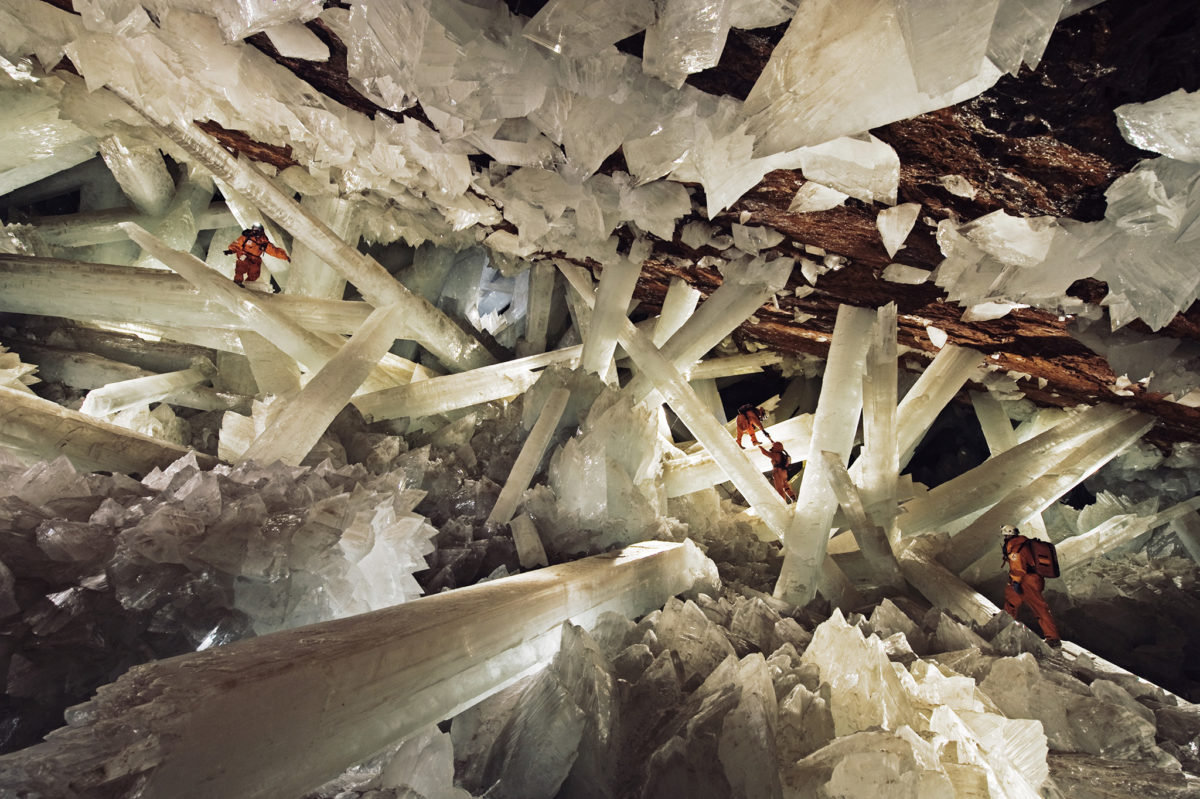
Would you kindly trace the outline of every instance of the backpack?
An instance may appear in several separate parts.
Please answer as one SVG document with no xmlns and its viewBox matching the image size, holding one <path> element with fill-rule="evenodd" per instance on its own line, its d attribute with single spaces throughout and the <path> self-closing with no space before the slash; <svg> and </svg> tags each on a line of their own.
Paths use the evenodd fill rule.
<svg viewBox="0 0 1200 799">
<path fill-rule="evenodd" d="M 1060 577 L 1060 569 L 1055 545 L 1048 541 L 1030 538 L 1025 544 L 1030 547 L 1034 562 L 1034 569 L 1036 573 L 1044 577 Z"/>
<path fill-rule="evenodd" d="M 782 460 L 781 464 L 781 468 L 786 468 L 791 465 L 791 459 L 789 453 L 785 450 L 780 450 L 779 454 Z"/>
</svg>

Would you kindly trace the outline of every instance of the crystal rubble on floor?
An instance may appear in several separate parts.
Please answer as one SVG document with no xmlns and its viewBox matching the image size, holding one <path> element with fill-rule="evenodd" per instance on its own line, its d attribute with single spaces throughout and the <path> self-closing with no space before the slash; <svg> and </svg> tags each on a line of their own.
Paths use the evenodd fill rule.
<svg viewBox="0 0 1200 799">
<path fill-rule="evenodd" d="M 40 745 L 6 757 L 3 780 L 9 785 L 39 785 L 49 794 L 70 777 L 79 789 L 82 770 L 65 764 L 69 761 L 110 762 L 109 770 L 92 771 L 92 790 L 118 779 L 136 782 L 149 795 L 178 795 L 182 785 L 196 786 L 187 795 L 208 795 L 212 789 L 228 795 L 250 796 L 301 793 L 392 742 L 473 704 L 548 660 L 558 648 L 561 623 L 570 617 L 590 626 L 605 610 L 639 616 L 675 592 L 687 590 L 711 566 L 692 544 L 638 544 L 621 552 L 549 568 L 403 604 L 368 615 L 322 623 L 138 667 L 72 714 L 77 725 Z M 264 763 L 261 741 L 305 737 L 316 727 L 329 732 L 299 765 L 288 754 L 295 746 L 281 746 L 276 764 Z M 119 733 L 132 725 L 152 733 L 153 755 L 137 757 L 128 748 L 147 744 Z M 281 672 L 279 652 L 303 648 L 304 658 L 289 658 Z M 217 722 L 234 733 L 215 739 L 205 731 Z M 313 669 L 327 676 L 320 691 L 313 691 Z M 370 665 L 387 657 L 395 666 L 382 671 Z M 450 628 L 427 621 L 430 617 L 455 619 Z M 224 677 L 232 668 L 241 676 L 235 686 Z M 329 707 L 353 708 L 354 712 L 329 715 Z M 376 716 L 369 735 L 363 721 Z M 151 701 L 143 686 L 156 685 Z M 59 765 L 46 770 L 46 757 Z M 450 674 L 445 663 L 460 664 Z"/>
<path fill-rule="evenodd" d="M 154 270 L 138 270 L 116 265 L 94 264 L 0 253 L 0 309 L 8 312 L 61 317 L 83 321 L 142 322 L 154 325 L 183 327 L 245 329 L 246 324 L 240 316 L 197 296 L 196 290 L 180 276 Z M 255 296 L 256 302 L 286 314 L 313 331 L 351 334 L 369 315 L 371 308 L 367 303 L 261 294 Z M 82 298 L 71 289 L 81 284 L 89 285 L 89 298 Z"/>
<path fill-rule="evenodd" d="M 824 471 L 824 461 L 812 458 L 814 454 L 825 451 L 833 452 L 846 465 L 862 411 L 862 377 L 866 355 L 876 315 L 869 310 L 840 305 L 814 420 L 810 454 L 797 495 L 795 512 L 784 539 L 785 561 L 774 592 L 776 597 L 797 604 L 806 604 L 815 597 L 819 585 L 828 592 L 831 588 L 822 573 L 829 533 L 838 504 Z M 825 594 L 828 599 L 837 603 L 844 597 Z"/>
</svg>

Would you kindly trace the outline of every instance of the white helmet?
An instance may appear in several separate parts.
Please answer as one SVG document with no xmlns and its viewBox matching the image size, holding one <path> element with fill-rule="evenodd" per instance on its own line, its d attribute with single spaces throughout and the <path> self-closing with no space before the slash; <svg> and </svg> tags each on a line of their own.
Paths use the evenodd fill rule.
<svg viewBox="0 0 1200 799">
<path fill-rule="evenodd" d="M 1016 535 L 1018 532 L 1017 528 L 1011 525 L 1005 525 L 1001 527 L 1001 533 L 1006 537 Z"/>
</svg>

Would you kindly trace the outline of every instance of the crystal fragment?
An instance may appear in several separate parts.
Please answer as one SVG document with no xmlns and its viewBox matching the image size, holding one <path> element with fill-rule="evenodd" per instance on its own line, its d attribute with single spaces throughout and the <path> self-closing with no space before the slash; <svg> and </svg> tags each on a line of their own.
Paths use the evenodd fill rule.
<svg viewBox="0 0 1200 799">
<path fill-rule="evenodd" d="M 889 258 L 894 257 L 896 252 L 903 247 L 903 242 L 911 231 L 920 212 L 921 207 L 920 203 L 906 203 L 879 211 L 876 223 Z M 885 270 L 884 279 L 894 279 L 888 277 Z"/>
</svg>

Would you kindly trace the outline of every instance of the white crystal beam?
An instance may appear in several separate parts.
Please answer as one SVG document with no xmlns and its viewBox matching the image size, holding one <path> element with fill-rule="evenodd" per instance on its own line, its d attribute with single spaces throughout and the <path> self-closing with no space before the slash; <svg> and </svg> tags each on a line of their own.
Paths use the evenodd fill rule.
<svg viewBox="0 0 1200 799">
<path fill-rule="evenodd" d="M 848 460 L 858 426 L 862 405 L 862 378 L 870 335 L 877 315 L 871 310 L 841 304 L 838 311 L 814 421 L 810 454 L 825 451 L 834 452 L 844 466 Z M 838 506 L 822 460 L 810 457 L 803 474 L 796 502 L 796 511 L 784 541 L 785 553 L 783 565 L 774 592 L 775 596 L 798 605 L 805 605 L 815 597 L 834 516 Z"/>
<path fill-rule="evenodd" d="M 198 296 L 193 285 L 178 275 L 162 271 L 0 253 L 0 310 L 43 316 L 58 316 L 85 321 L 137 322 L 160 326 L 179 327 L 246 329 L 247 324 L 241 315 L 229 311 L 222 305 Z M 367 303 L 315 299 L 258 292 L 255 296 L 256 303 L 276 310 L 309 330 L 351 335 L 366 319 L 372 309 Z M 89 287 L 86 295 L 76 290 L 81 284 Z"/>
<path fill-rule="evenodd" d="M 954 523 L 993 506 L 1015 487 L 1027 484 L 1062 460 L 1064 452 L 1097 435 L 1102 435 L 1130 417 L 1131 413 L 1109 404 L 1102 404 L 1084 410 L 1056 426 L 986 461 L 982 464 L 905 504 L 898 523 L 907 536 L 939 530 L 955 531 L 963 526 Z"/>
<path fill-rule="evenodd" d="M 635 617 L 662 606 L 671 596 L 689 589 L 704 569 L 716 569 L 693 544 L 650 541 L 605 554 L 426 597 L 370 613 L 265 635 L 220 647 L 136 666 L 73 715 L 76 725 L 60 731 L 49 741 L 0 758 L 0 794 L 36 792 L 43 796 L 65 796 L 80 792 L 110 795 L 132 791 L 146 799 L 241 798 L 300 796 L 403 737 L 454 715 L 549 662 L 558 648 L 565 620 L 590 628 L 604 611 Z"/>
<path fill-rule="evenodd" d="M 287 284 L 285 293 L 338 300 L 342 299 L 345 289 L 346 279 L 323 260 L 320 254 L 312 249 L 302 240 L 297 240 L 293 246 Z M 339 198 L 322 196 L 307 196 L 301 199 L 301 205 L 327 224 L 339 238 L 348 242 L 355 242 L 358 238 L 358 225 L 351 204 Z"/>
<path fill-rule="evenodd" d="M 320 369 L 294 398 L 290 399 L 242 455 L 242 460 L 251 460 L 265 464 L 278 460 L 289 465 L 298 465 L 378 364 L 395 340 L 395 331 L 401 311 L 398 306 L 387 306 L 376 309 L 360 329 Z"/>
<path fill-rule="evenodd" d="M 517 551 L 519 563 L 523 569 L 531 569 L 541 566 L 548 566 L 548 561 L 543 544 L 533 520 L 526 514 L 521 514 L 511 519 L 509 525 Z"/>
<path fill-rule="evenodd" d="M 111 136 L 99 142 L 100 155 L 128 199 L 140 213 L 156 217 L 165 213 L 175 192 L 175 187 L 159 149 L 146 146 L 130 147 L 118 136 Z"/>
<path fill-rule="evenodd" d="M 555 294 L 556 271 L 552 263 L 542 260 L 534 263 L 531 267 L 529 291 L 529 303 L 526 318 L 526 327 L 524 341 L 519 351 L 520 355 L 530 355 L 542 353 L 546 350 L 546 342 L 551 311 Z"/>
<path fill-rule="evenodd" d="M 156 467 L 164 468 L 187 453 L 187 449 L 104 422 L 26 392 L 0 386 L 0 445 L 48 461 L 65 454 L 78 469 L 143 474 Z M 218 462 L 210 456 L 197 454 L 198 462 L 206 469 Z"/>
<path fill-rule="evenodd" d="M 195 387 L 209 379 L 210 375 L 197 367 L 184 370 L 135 378 L 109 384 L 101 388 L 90 391 L 84 399 L 79 411 L 88 415 L 98 417 L 118 412 L 134 406 L 160 402 L 173 393 Z"/>
<path fill-rule="evenodd" d="M 989 392 L 970 392 L 970 398 L 990 452 L 994 456 L 1017 445 L 1018 441 L 1010 420 L 1001 403 Z M 1044 522 L 1040 514 L 1028 518 L 1025 523 L 1036 538 L 1049 539 Z"/>
<path fill-rule="evenodd" d="M 670 338 L 661 349 L 662 354 L 679 370 L 685 372 L 705 354 L 719 343 L 758 309 L 769 298 L 785 286 L 794 262 L 788 258 L 780 258 L 768 263 L 760 263 L 731 272 L 722 284 Z M 650 390 L 650 376 L 642 374 L 634 379 L 629 389 L 637 401 L 645 400 Z"/>
<path fill-rule="evenodd" d="M 874 571 L 876 578 L 882 583 L 898 585 L 900 580 L 900 571 L 885 531 L 868 517 L 861 496 L 841 458 L 837 453 L 825 451 L 820 453 L 826 476 L 862 553 Z"/>
<path fill-rule="evenodd" d="M 950 612 L 961 619 L 980 625 L 985 624 L 1001 610 L 997 606 L 936 560 L 937 541 L 932 536 L 917 538 L 905 543 L 899 557 L 899 564 L 905 579 L 934 605 Z"/>
<path fill-rule="evenodd" d="M 374 305 L 400 305 L 406 309 L 405 319 L 417 341 L 446 364 L 463 370 L 494 363 L 494 359 L 481 344 L 430 303 L 409 291 L 392 277 L 378 262 L 349 245 L 315 215 L 303 207 L 245 158 L 235 158 L 213 139 L 194 127 L 185 127 L 171 120 L 156 118 L 154 112 L 127 98 L 123 98 L 179 146 L 218 177 L 228 183 L 293 235 L 294 241 L 302 242 L 359 289 L 367 301 Z"/>
<path fill-rule="evenodd" d="M 746 459 L 724 427 L 708 410 L 680 372 L 652 343 L 649 337 L 626 319 L 618 339 L 640 371 L 651 378 L 651 389 L 657 389 L 685 426 L 721 466 L 729 479 L 772 531 L 782 539 L 791 512 L 760 472 Z M 591 306 L 595 301 L 588 280 L 577 268 L 562 261 L 556 261 L 559 267 L 584 304 Z"/>
<path fill-rule="evenodd" d="M 714 457 L 704 449 L 690 456 L 664 461 L 662 479 L 668 497 L 680 496 L 707 488 L 727 480 L 726 473 Z M 808 460 L 808 445 L 812 435 L 812 414 L 803 414 L 765 428 L 774 440 L 784 441 L 793 460 L 798 462 Z M 757 447 L 749 446 L 742 453 L 760 473 L 771 470 L 770 460 L 761 454 Z"/>
<path fill-rule="evenodd" d="M 1141 535 L 1165 524 L 1172 524 L 1182 519 L 1195 517 L 1195 511 L 1200 508 L 1200 497 L 1194 497 L 1148 517 L 1129 517 L 1124 514 L 1109 520 L 1086 532 L 1069 538 L 1056 546 L 1060 569 L 1064 571 L 1101 556 Z"/>
<path fill-rule="evenodd" d="M 701 296 L 701 292 L 679 277 L 673 277 L 669 284 L 653 334 L 653 344 L 661 349 L 674 333 L 692 316 Z"/>
<path fill-rule="evenodd" d="M 512 518 L 522 494 L 528 487 L 552 438 L 570 397 L 570 391 L 565 388 L 559 388 L 550 393 L 519 453 L 493 508 L 486 520 L 487 524 L 506 524 Z"/>
<path fill-rule="evenodd" d="M 82 212 L 77 214 L 35 217 L 29 219 L 27 223 L 35 226 L 39 237 L 48 244 L 70 247 L 76 247 L 127 240 L 127 236 L 120 226 L 121 222 L 133 222 L 147 229 L 153 227 L 160 217 L 140 213 L 134 208 L 111 208 L 102 210 Z M 234 218 L 225 202 L 214 202 L 195 217 L 196 230 L 207 230 L 234 225 Z"/>
<path fill-rule="evenodd" d="M 542 369 L 550 364 L 561 363 L 569 367 L 577 366 L 582 352 L 582 345 L 570 347 L 454 374 L 436 377 L 361 395 L 355 399 L 355 405 L 370 421 L 422 416 L 454 410 L 521 394 L 536 382 Z"/>
<path fill-rule="evenodd" d="M 950 402 L 958 391 L 975 372 L 984 359 L 983 355 L 973 350 L 946 344 L 939 352 L 907 393 L 898 408 L 898 438 L 899 466 L 902 470 L 908 463 L 921 439 L 944 407 Z"/>
<path fill-rule="evenodd" d="M 867 354 L 866 369 L 863 374 L 863 448 L 851 474 L 860 473 L 857 481 L 867 513 L 873 522 L 887 531 L 891 530 L 893 520 L 898 511 L 896 504 L 896 482 L 899 472 L 899 456 L 896 437 L 897 419 L 897 310 L 894 302 L 878 308 L 873 338 Z"/>
<path fill-rule="evenodd" d="M 1118 454 L 1140 438 L 1153 427 L 1155 420 L 1147 415 L 1126 412 L 1125 418 L 1115 425 L 1097 432 L 1071 447 L 1059 451 L 1055 462 L 1046 474 L 1028 483 L 1028 476 L 1022 476 L 1001 501 L 953 536 L 950 543 L 940 556 L 940 561 L 953 571 L 961 572 L 997 546 L 1000 527 L 1005 524 L 1019 525 L 1032 515 L 1040 513 Z"/>
<path fill-rule="evenodd" d="M 640 271 L 640 265 L 623 258 L 606 264 L 601 275 L 589 329 L 583 344 L 582 367 L 603 377 L 611 375 L 615 380 L 615 371 L 610 368 L 617 341 L 617 335 L 622 326 Z"/>
<path fill-rule="evenodd" d="M 1170 526 L 1187 553 L 1195 562 L 1200 563 L 1200 515 L 1194 514 L 1185 514 L 1181 517 L 1173 520 Z"/>
</svg>

